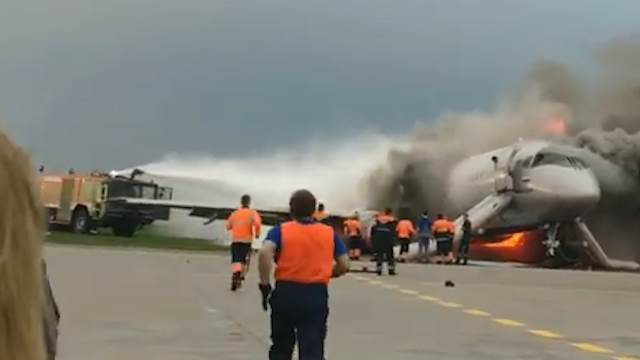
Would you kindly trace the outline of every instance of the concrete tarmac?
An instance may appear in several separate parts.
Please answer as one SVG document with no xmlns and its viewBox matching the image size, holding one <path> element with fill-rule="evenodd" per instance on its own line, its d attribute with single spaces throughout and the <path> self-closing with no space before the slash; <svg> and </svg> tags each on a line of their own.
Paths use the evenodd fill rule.
<svg viewBox="0 0 640 360">
<path fill-rule="evenodd" d="M 334 281 L 331 287 L 331 312 L 326 356 L 329 360 L 350 359 L 388 360 L 451 359 L 640 359 L 640 274 L 632 274 L 530 269 L 499 266 L 466 266 L 408 265 L 400 264 L 398 277 L 356 273 Z M 255 264 L 244 288 L 235 294 L 229 291 L 229 262 L 227 256 L 130 250 L 93 249 L 55 246 L 45 250 L 52 282 L 62 313 L 59 360 L 210 359 L 266 359 L 269 342 L 268 315 L 261 310 Z M 444 288 L 445 279 L 455 282 L 456 288 Z"/>
</svg>

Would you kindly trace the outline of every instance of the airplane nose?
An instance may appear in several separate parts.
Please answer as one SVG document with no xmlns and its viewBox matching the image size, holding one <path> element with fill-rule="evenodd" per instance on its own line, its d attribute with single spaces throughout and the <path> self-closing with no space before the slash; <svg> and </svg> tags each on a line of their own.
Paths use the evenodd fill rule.
<svg viewBox="0 0 640 360">
<path fill-rule="evenodd" d="M 572 203 L 580 205 L 584 207 L 593 207 L 600 201 L 601 191 L 597 180 L 593 174 L 589 172 L 583 172 L 577 176 L 566 178 L 567 183 L 565 188 L 567 191 L 566 196 Z"/>
</svg>

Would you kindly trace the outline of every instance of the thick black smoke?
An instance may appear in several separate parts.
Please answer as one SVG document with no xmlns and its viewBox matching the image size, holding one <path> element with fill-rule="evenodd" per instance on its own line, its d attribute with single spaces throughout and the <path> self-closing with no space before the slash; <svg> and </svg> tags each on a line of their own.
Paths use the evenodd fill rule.
<svg viewBox="0 0 640 360">
<path fill-rule="evenodd" d="M 387 162 L 369 176 L 367 185 L 371 206 L 377 208 L 392 206 L 414 214 L 425 209 L 435 212 L 444 212 L 453 215 L 460 211 L 450 199 L 449 174 L 454 164 L 468 156 L 511 144 L 519 139 L 544 139 L 571 144 L 584 149 L 583 156 L 599 178 L 603 193 L 601 204 L 589 217 L 589 225 L 608 251 L 615 256 L 640 259 L 640 209 L 640 70 L 640 38 L 628 38 L 611 42 L 597 51 L 594 57 L 599 67 L 595 77 L 580 77 L 563 64 L 544 62 L 534 65 L 521 85 L 491 113 L 446 114 L 438 119 L 420 127 L 413 138 L 390 152 Z M 564 136 L 549 133 L 544 125 L 557 118 L 567 122 L 567 130 Z"/>
</svg>

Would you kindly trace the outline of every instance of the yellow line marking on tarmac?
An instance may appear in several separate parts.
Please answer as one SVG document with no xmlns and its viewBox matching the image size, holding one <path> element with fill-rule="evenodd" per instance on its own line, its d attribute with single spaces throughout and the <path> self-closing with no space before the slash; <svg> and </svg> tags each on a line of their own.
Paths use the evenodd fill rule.
<svg viewBox="0 0 640 360">
<path fill-rule="evenodd" d="M 383 282 L 360 276 L 356 276 L 350 275 L 353 279 L 367 282 L 371 285 L 379 285 L 386 289 L 395 289 L 404 294 L 417 296 L 423 300 L 436 303 L 444 307 L 451 308 L 463 308 L 463 305 L 457 303 L 445 301 L 436 297 L 426 295 L 422 295 L 417 291 L 409 289 L 405 289 L 395 284 L 387 284 Z M 567 343 L 573 347 L 583 351 L 592 353 L 613 355 L 616 353 L 613 350 L 590 343 Z M 560 340 L 566 337 L 548 330 L 534 329 L 530 329 L 527 331 L 531 334 L 542 338 Z M 512 327 L 526 327 L 524 323 L 515 320 L 504 318 L 493 318 L 492 321 L 501 325 Z M 462 311 L 469 315 L 483 317 L 490 317 L 491 314 L 483 310 L 467 308 Z M 611 360 L 640 360 L 639 358 L 626 356 L 614 356 Z"/>
<path fill-rule="evenodd" d="M 395 284 L 387 284 L 381 281 L 371 280 L 370 278 L 348 274 L 349 277 L 359 281 L 365 281 L 374 286 L 379 285 L 386 289 L 395 289 L 404 294 L 409 295 L 415 295 L 423 300 L 436 303 L 444 307 L 451 308 L 463 308 L 463 305 L 457 303 L 445 301 L 436 297 L 426 295 L 422 295 L 417 291 L 409 289 L 405 289 Z M 604 347 L 589 343 L 569 343 L 568 344 L 575 348 L 583 351 L 592 353 L 614 355 L 614 351 Z M 566 337 L 548 330 L 533 329 L 526 330 L 531 334 L 542 338 L 560 340 Z M 526 327 L 524 323 L 515 320 L 503 318 L 493 318 L 492 321 L 505 326 L 514 327 Z M 490 317 L 491 314 L 482 310 L 469 308 L 462 311 L 469 315 L 483 317 Z M 613 356 L 611 360 L 640 360 L 640 358 L 629 356 Z"/>
<path fill-rule="evenodd" d="M 411 295 L 418 295 L 419 293 L 418 291 L 407 289 L 399 289 L 400 292 L 404 294 Z"/>
<path fill-rule="evenodd" d="M 562 339 L 565 337 L 561 335 L 547 330 L 529 330 L 529 334 L 530 333 L 537 336 L 550 339 Z"/>
<path fill-rule="evenodd" d="M 435 297 L 424 295 L 419 297 L 421 298 L 420 299 L 427 301 L 433 302 L 437 302 L 441 301 L 440 299 Z"/>
<path fill-rule="evenodd" d="M 613 354 L 614 352 L 613 350 L 596 345 L 588 343 L 571 343 L 572 346 L 581 350 L 588 352 L 602 354 Z"/>
<path fill-rule="evenodd" d="M 487 317 L 491 316 L 491 314 L 487 312 L 481 310 L 475 309 L 467 309 L 463 311 L 470 315 L 476 316 Z"/>
<path fill-rule="evenodd" d="M 443 301 L 438 302 L 439 305 L 449 308 L 459 308 L 464 307 L 461 305 L 456 303 Z"/>
<path fill-rule="evenodd" d="M 499 324 L 507 326 L 516 327 L 521 327 L 525 326 L 525 324 L 514 320 L 508 319 L 506 319 L 494 318 L 493 321 Z"/>
</svg>

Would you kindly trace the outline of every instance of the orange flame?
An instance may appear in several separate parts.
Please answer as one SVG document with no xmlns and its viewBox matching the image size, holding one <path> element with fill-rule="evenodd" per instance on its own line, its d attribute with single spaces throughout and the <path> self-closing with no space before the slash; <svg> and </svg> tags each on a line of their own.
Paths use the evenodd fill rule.
<svg viewBox="0 0 640 360">
<path fill-rule="evenodd" d="M 498 242 L 493 242 L 482 245 L 487 248 L 502 249 L 511 249 L 523 246 L 523 244 L 525 239 L 526 233 L 517 233 L 512 235 L 505 240 Z"/>
<path fill-rule="evenodd" d="M 567 134 L 567 124 L 564 118 L 560 117 L 554 117 L 547 120 L 544 125 L 543 129 L 546 134 L 560 136 Z"/>
<path fill-rule="evenodd" d="M 471 254 L 473 258 L 486 260 L 501 261 L 509 261 L 525 263 L 538 263 L 544 258 L 544 248 L 542 244 L 542 233 L 535 231 L 530 232 L 523 232 L 511 234 L 507 237 L 499 239 L 475 239 L 471 246 Z"/>
</svg>

